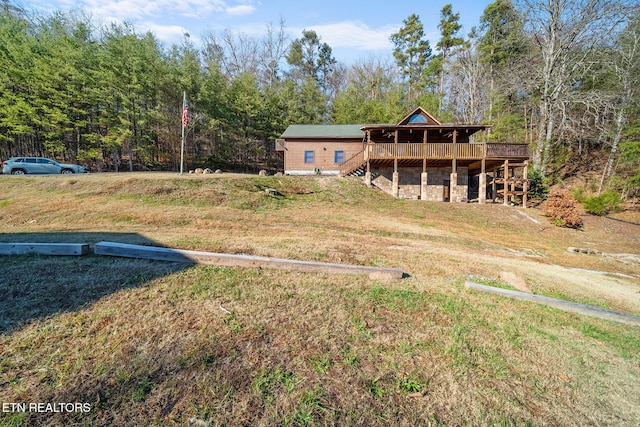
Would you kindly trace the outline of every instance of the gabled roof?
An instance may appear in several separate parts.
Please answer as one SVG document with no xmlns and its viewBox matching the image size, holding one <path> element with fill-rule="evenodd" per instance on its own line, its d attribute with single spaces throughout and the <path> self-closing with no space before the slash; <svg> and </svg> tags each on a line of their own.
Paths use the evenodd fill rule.
<svg viewBox="0 0 640 427">
<path fill-rule="evenodd" d="M 360 129 L 365 125 L 361 124 L 335 125 L 299 125 L 295 124 L 289 126 L 282 135 L 281 138 L 301 138 L 322 137 L 345 138 L 359 138 L 363 137 L 363 131 Z"/>
<path fill-rule="evenodd" d="M 398 125 L 418 125 L 422 126 L 427 125 L 441 125 L 441 123 L 433 116 L 421 107 L 419 106 L 398 123 Z"/>
<path fill-rule="evenodd" d="M 490 125 L 472 124 L 474 125 L 456 124 L 443 124 L 427 111 L 421 107 L 417 107 L 397 124 L 342 124 L 338 125 L 330 124 L 322 124 L 308 125 L 294 124 L 289 126 L 282 135 L 281 138 L 285 139 L 306 138 L 310 139 L 317 138 L 333 139 L 362 138 L 365 131 L 380 130 L 385 131 L 417 128 L 422 129 L 436 129 L 453 131 L 454 130 L 465 130 L 467 135 L 473 134 L 478 131 L 490 128 Z"/>
</svg>

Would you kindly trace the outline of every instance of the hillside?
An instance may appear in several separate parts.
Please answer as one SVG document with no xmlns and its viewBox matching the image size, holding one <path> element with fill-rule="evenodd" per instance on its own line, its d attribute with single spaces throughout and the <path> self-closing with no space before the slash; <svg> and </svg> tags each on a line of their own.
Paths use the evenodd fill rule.
<svg viewBox="0 0 640 427">
<path fill-rule="evenodd" d="M 0 257 L 0 350 L 0 401 L 5 402 L 77 402 L 90 404 L 90 412 L 56 413 L 0 413 L 1 425 L 343 425 L 595 425 L 636 426 L 640 423 L 640 339 L 636 328 L 470 291 L 463 285 L 471 276 L 475 281 L 640 314 L 640 217 L 630 211 L 613 218 L 585 217 L 582 231 L 556 228 L 536 210 L 494 205 L 432 203 L 397 200 L 364 186 L 359 179 L 268 177 L 234 175 L 182 176 L 160 173 L 32 177 L 3 176 L 0 198 L 0 242 L 118 242 L 306 260 L 401 268 L 408 277 L 388 283 L 367 277 L 176 264 L 90 255 L 79 258 L 32 256 Z M 569 253 L 567 247 L 596 249 L 603 255 Z M 264 188 L 277 189 L 283 196 L 269 196 Z"/>
</svg>

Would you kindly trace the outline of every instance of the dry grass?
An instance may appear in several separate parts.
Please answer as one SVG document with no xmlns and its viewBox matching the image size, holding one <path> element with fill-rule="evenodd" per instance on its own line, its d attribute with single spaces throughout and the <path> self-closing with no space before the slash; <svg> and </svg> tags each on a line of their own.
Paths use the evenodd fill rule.
<svg viewBox="0 0 640 427">
<path fill-rule="evenodd" d="M 1 425 L 187 425 L 192 418 L 213 425 L 636 425 L 640 422 L 640 338 L 637 329 L 465 290 L 463 283 L 471 274 L 495 281 L 515 275 L 534 291 L 640 314 L 640 266 L 631 258 L 567 253 L 567 246 L 594 248 L 606 253 L 639 253 L 638 217 L 627 211 L 625 221 L 585 216 L 582 231 L 556 228 L 536 211 L 505 207 L 398 201 L 364 186 L 356 179 L 225 176 L 178 176 L 167 174 L 100 174 L 74 177 L 4 177 L 0 201 L 1 241 L 58 241 L 95 243 L 103 240 L 225 252 L 402 268 L 411 277 L 390 283 L 349 276 L 195 266 L 93 256 L 80 258 L 0 257 L 0 331 L 0 402 L 89 402 L 92 412 L 70 414 L 0 413 Z M 268 196 L 266 187 L 278 189 L 284 197 Z"/>
</svg>

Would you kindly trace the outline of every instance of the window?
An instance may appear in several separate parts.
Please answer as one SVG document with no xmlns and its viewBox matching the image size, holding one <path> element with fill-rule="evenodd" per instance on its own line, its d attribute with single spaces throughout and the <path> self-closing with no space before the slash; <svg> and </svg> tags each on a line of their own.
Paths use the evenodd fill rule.
<svg viewBox="0 0 640 427">
<path fill-rule="evenodd" d="M 343 150 L 336 150 L 334 156 L 334 162 L 338 164 L 343 163 L 345 159 L 344 152 Z"/>
<path fill-rule="evenodd" d="M 409 118 L 408 123 L 427 123 L 427 118 L 421 114 L 419 113 L 415 113 Z"/>
<path fill-rule="evenodd" d="M 307 163 L 314 163 L 314 151 L 309 150 L 304 152 L 304 162 Z"/>
</svg>

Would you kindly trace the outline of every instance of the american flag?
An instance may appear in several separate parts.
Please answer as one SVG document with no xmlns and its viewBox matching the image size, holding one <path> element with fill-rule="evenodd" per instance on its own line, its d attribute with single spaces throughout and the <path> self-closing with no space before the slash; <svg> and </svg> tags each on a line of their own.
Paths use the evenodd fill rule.
<svg viewBox="0 0 640 427">
<path fill-rule="evenodd" d="M 183 128 L 185 128 L 187 124 L 188 120 L 188 104 L 186 100 L 186 95 L 183 102 L 182 117 L 182 122 Z"/>
</svg>

